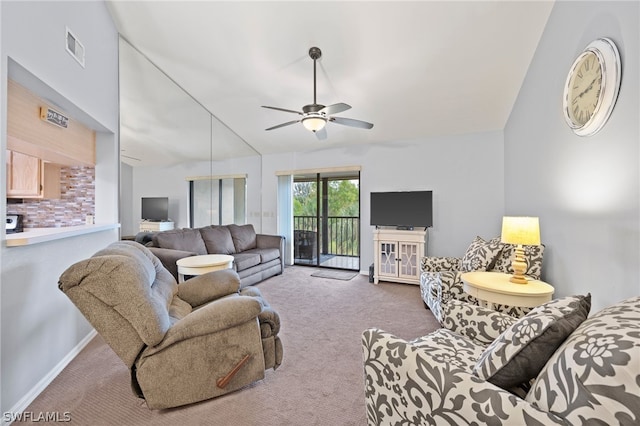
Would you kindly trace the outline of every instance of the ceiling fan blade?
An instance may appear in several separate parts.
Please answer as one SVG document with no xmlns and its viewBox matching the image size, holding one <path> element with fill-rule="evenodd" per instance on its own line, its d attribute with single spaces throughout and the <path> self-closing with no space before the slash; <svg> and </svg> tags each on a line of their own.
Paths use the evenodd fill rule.
<svg viewBox="0 0 640 426">
<path fill-rule="evenodd" d="M 274 126 L 269 128 L 265 129 L 267 131 L 283 127 L 294 124 L 300 122 L 300 120 L 293 120 L 295 121 L 291 121 Z"/>
<path fill-rule="evenodd" d="M 261 106 L 264 108 L 276 110 L 281 111 L 288 112 L 300 115 L 302 115 L 302 112 L 277 107 L 267 106 Z"/>
<path fill-rule="evenodd" d="M 365 129 L 369 129 L 373 128 L 373 124 L 364 121 L 347 118 L 339 117 L 330 117 L 330 121 L 343 125 Z"/>
<path fill-rule="evenodd" d="M 328 115 L 332 115 L 333 114 L 342 112 L 352 108 L 351 107 L 351 106 L 345 103 L 337 103 L 325 107 L 318 112 L 323 113 L 324 113 Z"/>
<path fill-rule="evenodd" d="M 326 127 L 324 127 L 320 130 L 315 132 L 315 134 L 318 140 L 326 140 L 327 138 L 327 134 Z"/>
</svg>

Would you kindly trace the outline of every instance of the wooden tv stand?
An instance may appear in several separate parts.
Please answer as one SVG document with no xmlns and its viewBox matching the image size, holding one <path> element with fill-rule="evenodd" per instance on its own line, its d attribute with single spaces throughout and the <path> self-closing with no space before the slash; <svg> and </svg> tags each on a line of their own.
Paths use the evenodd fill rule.
<svg viewBox="0 0 640 426">
<path fill-rule="evenodd" d="M 425 254 L 426 234 L 426 229 L 414 230 L 379 229 L 373 231 L 374 247 L 374 281 L 376 285 L 380 281 L 387 281 L 420 285 L 420 263 Z"/>
<path fill-rule="evenodd" d="M 142 221 L 141 223 L 140 221 L 139 232 L 156 232 L 170 230 L 174 229 L 174 222 L 170 221 Z"/>
</svg>

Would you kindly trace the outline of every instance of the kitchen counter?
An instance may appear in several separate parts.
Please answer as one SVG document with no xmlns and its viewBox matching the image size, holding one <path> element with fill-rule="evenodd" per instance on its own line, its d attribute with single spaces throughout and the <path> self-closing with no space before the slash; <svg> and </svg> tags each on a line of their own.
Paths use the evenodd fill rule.
<svg viewBox="0 0 640 426">
<path fill-rule="evenodd" d="M 117 223 L 113 224 L 100 224 L 84 225 L 63 227 L 41 228 L 25 228 L 23 232 L 6 235 L 6 247 L 12 247 L 30 245 L 70 237 L 119 228 L 120 224 Z"/>
</svg>

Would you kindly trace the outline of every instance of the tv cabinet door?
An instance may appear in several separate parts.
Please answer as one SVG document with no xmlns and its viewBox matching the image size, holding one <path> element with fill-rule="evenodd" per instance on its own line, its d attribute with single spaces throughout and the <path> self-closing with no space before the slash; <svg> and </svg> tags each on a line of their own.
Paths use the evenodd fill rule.
<svg viewBox="0 0 640 426">
<path fill-rule="evenodd" d="M 398 253 L 397 254 L 398 247 L 398 243 L 394 241 L 379 241 L 378 253 L 379 253 L 378 263 L 379 271 L 378 275 L 381 277 L 397 277 L 398 275 L 397 263 Z"/>
<path fill-rule="evenodd" d="M 419 244 L 414 242 L 399 242 L 399 268 L 398 275 L 400 278 L 413 279 L 419 278 L 420 271 L 419 268 L 420 255 Z"/>
<path fill-rule="evenodd" d="M 373 231 L 374 247 L 374 283 L 377 284 L 380 280 L 419 285 L 421 272 L 420 267 L 420 263 L 425 252 L 426 234 L 426 230 L 417 230 L 377 229 Z"/>
</svg>

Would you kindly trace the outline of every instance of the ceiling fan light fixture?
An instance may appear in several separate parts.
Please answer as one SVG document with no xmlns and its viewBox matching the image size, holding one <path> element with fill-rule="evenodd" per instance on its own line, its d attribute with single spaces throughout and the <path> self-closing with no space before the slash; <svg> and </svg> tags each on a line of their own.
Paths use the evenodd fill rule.
<svg viewBox="0 0 640 426">
<path fill-rule="evenodd" d="M 313 61 L 313 103 L 304 105 L 301 112 L 283 108 L 262 105 L 265 108 L 282 111 L 295 114 L 302 116 L 300 120 L 294 120 L 264 129 L 268 131 L 301 122 L 306 129 L 316 134 L 319 140 L 326 139 L 326 130 L 320 133 L 316 133 L 323 130 L 328 121 L 333 122 L 337 124 L 365 129 L 371 129 L 373 124 L 358 120 L 333 116 L 333 114 L 345 111 L 352 107 L 344 103 L 337 103 L 327 106 L 317 103 L 316 94 L 316 62 L 322 55 L 321 50 L 317 47 L 313 47 L 309 49 L 309 55 Z"/>
<path fill-rule="evenodd" d="M 306 117 L 302 119 L 302 123 L 306 129 L 314 133 L 324 128 L 326 124 L 326 118 L 319 115 L 312 115 Z"/>
</svg>

